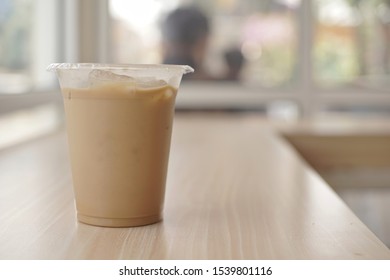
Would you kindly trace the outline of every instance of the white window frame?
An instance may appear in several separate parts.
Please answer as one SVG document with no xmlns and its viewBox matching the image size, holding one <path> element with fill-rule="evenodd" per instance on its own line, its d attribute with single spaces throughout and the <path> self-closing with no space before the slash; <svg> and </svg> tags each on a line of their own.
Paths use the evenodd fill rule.
<svg viewBox="0 0 390 280">
<path fill-rule="evenodd" d="M 300 82 L 289 89 L 268 89 L 242 86 L 232 83 L 209 82 L 189 83 L 182 87 L 178 96 L 177 108 L 213 108 L 222 109 L 226 108 L 247 109 L 263 108 L 272 101 L 289 100 L 296 103 L 300 110 L 300 117 L 309 118 L 314 116 L 324 108 L 331 106 L 338 105 L 350 107 L 355 106 L 390 107 L 389 91 L 385 89 L 367 88 L 347 86 L 343 88 L 327 91 L 319 88 L 313 83 L 312 72 L 312 54 L 313 35 L 312 0 L 302 0 L 298 18 L 298 41 L 301 42 L 298 47 L 299 64 L 298 68 Z M 64 37 L 58 41 L 62 49 L 62 62 L 110 62 L 110 44 L 109 35 L 110 25 L 108 0 L 68 0 L 63 2 L 60 12 Z M 51 93 L 27 94 L 23 96 L 0 96 L 0 113 L 21 107 L 30 106 L 58 98 L 60 95 Z"/>
</svg>

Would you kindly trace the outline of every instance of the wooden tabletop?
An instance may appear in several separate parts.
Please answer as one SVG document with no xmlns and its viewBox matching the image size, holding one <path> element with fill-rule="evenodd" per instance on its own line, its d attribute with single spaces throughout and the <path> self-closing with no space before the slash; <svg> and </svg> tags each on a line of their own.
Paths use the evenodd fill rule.
<svg viewBox="0 0 390 280">
<path fill-rule="evenodd" d="M 175 119 L 168 176 L 164 220 L 158 224 L 134 228 L 103 228 L 81 224 L 76 221 L 65 132 L 63 131 L 0 152 L 0 259 L 390 259 L 390 251 L 351 211 L 317 173 L 302 160 L 291 146 L 267 123 L 257 116 L 223 116 L 183 115 L 177 114 Z"/>
</svg>

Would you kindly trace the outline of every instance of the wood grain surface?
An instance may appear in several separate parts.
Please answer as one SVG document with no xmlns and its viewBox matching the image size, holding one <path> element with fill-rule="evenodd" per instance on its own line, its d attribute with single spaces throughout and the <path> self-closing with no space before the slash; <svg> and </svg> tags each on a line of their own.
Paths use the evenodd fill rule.
<svg viewBox="0 0 390 280">
<path fill-rule="evenodd" d="M 256 116 L 226 116 L 182 115 L 178 114 L 175 120 L 168 176 L 164 220 L 158 224 L 134 228 L 101 228 L 78 223 L 75 215 L 70 168 L 64 131 L 24 144 L 0 152 L 0 259 L 390 259 L 390 251 L 351 211 L 323 180 L 307 165 L 287 142 L 275 132 L 271 126 Z"/>
</svg>

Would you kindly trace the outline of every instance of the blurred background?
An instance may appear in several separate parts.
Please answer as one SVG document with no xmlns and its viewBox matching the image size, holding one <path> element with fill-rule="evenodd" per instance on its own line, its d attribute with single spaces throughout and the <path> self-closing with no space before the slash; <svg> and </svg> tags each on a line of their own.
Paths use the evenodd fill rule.
<svg viewBox="0 0 390 280">
<path fill-rule="evenodd" d="M 203 73 L 178 97 L 178 109 L 220 109 L 265 111 L 286 119 L 294 119 L 338 112 L 365 115 L 388 114 L 390 105 L 389 98 L 390 46 L 390 0 L 266 0 L 262 1 L 250 0 L 241 1 L 235 0 L 194 1 L 188 0 L 145 0 L 138 3 L 119 0 L 72 0 L 68 1 L 52 0 L 0 0 L 0 114 L 22 107 L 44 102 L 55 97 L 42 93 L 57 89 L 55 77 L 44 70 L 50 62 L 160 63 L 164 62 L 167 42 L 172 40 L 163 30 L 164 23 L 171 13 L 181 7 L 195 7 L 207 20 L 207 33 L 201 57 L 195 66 L 197 73 Z M 190 23 L 179 20 L 179 25 L 186 27 Z M 27 94 L 24 98 L 20 98 L 20 94 Z"/>
<path fill-rule="evenodd" d="M 186 61 L 196 67 L 196 73 L 187 79 L 178 96 L 177 110 L 185 112 L 211 111 L 235 113 L 251 112 L 261 114 L 268 118 L 289 123 L 304 120 L 319 120 L 337 118 L 373 119 L 390 117 L 390 0 L 196 0 L 151 0 L 135 1 L 113 0 L 0 0 L 0 150 L 20 142 L 54 130 L 63 123 L 62 105 L 57 81 L 53 74 L 45 71 L 47 65 L 53 62 L 151 63 Z M 184 12 L 190 8 L 200 16 L 202 23 L 191 24 L 191 14 Z M 385 209 L 370 214 L 367 219 L 379 226 L 378 214 Z M 389 199 L 388 187 L 373 195 Z M 367 194 L 363 193 L 363 215 L 367 215 Z M 353 201 L 359 201 L 354 190 L 353 195 L 346 193 Z M 380 228 L 382 235 L 389 237 L 390 231 Z M 172 51 L 183 55 L 179 58 L 172 57 Z M 378 205 L 370 192 L 371 204 Z M 386 176 L 382 181 L 389 187 L 389 180 Z M 198 26 L 203 26 L 203 31 L 196 30 Z M 193 49 L 191 55 L 184 52 Z"/>
</svg>

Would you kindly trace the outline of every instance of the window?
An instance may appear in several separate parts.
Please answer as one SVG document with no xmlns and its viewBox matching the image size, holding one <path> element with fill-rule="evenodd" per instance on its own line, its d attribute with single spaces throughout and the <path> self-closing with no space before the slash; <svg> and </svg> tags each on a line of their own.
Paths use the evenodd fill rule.
<svg viewBox="0 0 390 280">
<path fill-rule="evenodd" d="M 52 74 L 45 71 L 46 66 L 52 62 L 161 63 L 163 59 L 161 24 L 168 13 L 179 7 L 195 5 L 206 15 L 210 23 L 210 33 L 204 68 L 216 81 L 225 80 L 228 62 L 226 54 L 231 50 L 239 50 L 245 62 L 239 76 L 239 83 L 194 83 L 184 89 L 178 98 L 178 106 L 190 107 L 208 106 L 212 107 L 261 108 L 265 106 L 277 111 L 288 104 L 290 112 L 298 112 L 302 115 L 310 115 L 323 111 L 331 112 L 350 109 L 356 112 L 387 112 L 390 107 L 389 94 L 390 5 L 388 0 L 266 0 L 262 1 L 254 0 L 146 0 L 140 1 L 100 0 L 67 1 L 55 0 L 0 0 L 0 112 L 16 107 L 13 99 L 11 108 L 4 101 L 4 92 L 9 97 L 25 92 L 57 87 L 57 82 Z M 26 97 L 19 101 L 26 104 Z"/>
<path fill-rule="evenodd" d="M 296 82 L 297 50 L 297 41 L 298 37 L 297 22 L 299 0 L 261 1 L 254 0 L 242 1 L 235 0 L 223 1 L 179 1 L 175 0 L 161 1 L 141 1 L 136 5 L 130 2 L 111 0 L 110 5 L 112 41 L 112 60 L 117 63 L 159 63 L 163 61 L 161 49 L 161 25 L 167 14 L 178 7 L 196 5 L 208 19 L 211 27 L 205 63 L 205 67 L 212 76 L 217 78 L 223 76 L 226 69 L 226 56 L 234 50 L 240 51 L 244 55 L 245 65 L 241 78 L 243 82 L 271 88 L 291 85 Z"/>
<path fill-rule="evenodd" d="M 109 0 L 109 9 L 111 28 L 111 60 L 118 63 L 158 63 L 163 61 L 161 43 L 161 23 L 168 13 L 178 7 L 195 5 L 209 17 L 212 26 L 205 67 L 214 77 L 222 76 L 226 68 L 224 52 L 232 48 L 239 48 L 246 62 L 241 74 L 241 87 L 219 85 L 219 91 L 231 92 L 232 94 L 206 93 L 204 86 L 200 85 L 184 98 L 179 95 L 179 105 L 215 106 L 260 107 L 262 103 L 273 111 L 286 111 L 282 108 L 288 103 L 289 111 L 308 116 L 323 112 L 333 112 L 348 111 L 369 114 L 390 112 L 390 102 L 388 97 L 390 60 L 390 2 L 386 0 L 288 0 L 244 1 L 234 0 L 214 1 L 168 0 L 164 1 L 148 0 L 134 5 L 117 0 Z M 233 96 L 233 91 L 241 96 Z"/>
<path fill-rule="evenodd" d="M 334 87 L 350 83 L 357 85 L 369 83 L 378 88 L 385 89 L 385 81 L 389 78 L 390 70 L 390 1 L 384 0 L 372 0 L 368 1 L 354 0 L 318 0 L 314 2 L 313 9 L 316 20 L 313 55 L 314 80 L 320 87 Z"/>
<path fill-rule="evenodd" d="M 0 149 L 45 133 L 54 129 L 58 124 L 61 117 L 58 113 L 58 105 L 54 102 L 57 98 L 54 92 L 46 92 L 53 89 L 57 84 L 55 77 L 45 70 L 48 64 L 60 59 L 61 51 L 59 41 L 61 30 L 59 11 L 60 0 L 0 0 Z"/>
<path fill-rule="evenodd" d="M 33 5 L 32 1 L 22 1 L 18 0 L 14 1 L 8 0 L 0 1 L 0 88 L 7 93 L 22 92 L 28 90 L 31 86 L 32 82 L 28 73 L 31 54 L 30 52 L 32 40 L 31 36 L 32 34 L 32 18 L 29 13 L 31 10 Z"/>
<path fill-rule="evenodd" d="M 45 72 L 45 68 L 47 64 L 57 59 L 59 55 L 59 47 L 57 37 L 59 26 L 57 19 L 57 1 L 43 0 L 34 1 L 30 0 L 0 0 L 0 94 L 7 94 L 24 93 L 34 90 L 46 88 L 53 85 L 54 80 L 51 75 Z"/>
</svg>

